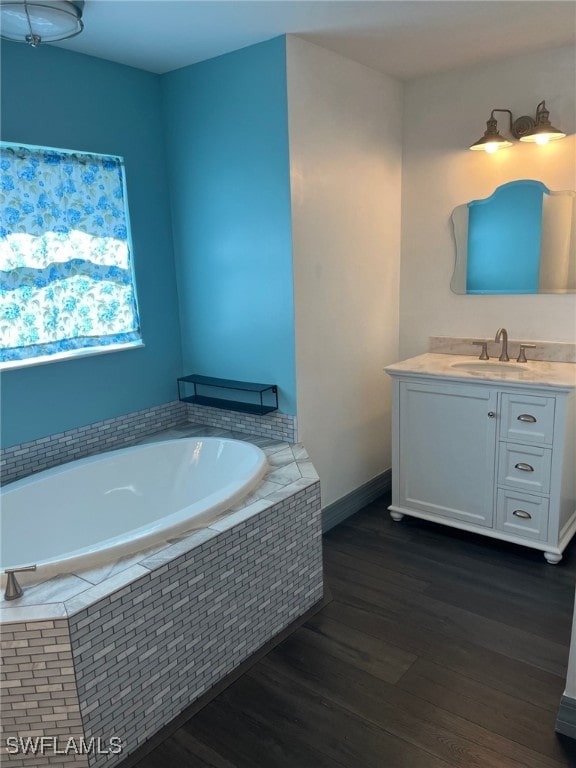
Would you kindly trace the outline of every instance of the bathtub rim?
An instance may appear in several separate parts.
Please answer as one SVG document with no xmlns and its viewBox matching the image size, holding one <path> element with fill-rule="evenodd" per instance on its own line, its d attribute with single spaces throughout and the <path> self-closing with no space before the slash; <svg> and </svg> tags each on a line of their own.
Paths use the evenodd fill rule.
<svg viewBox="0 0 576 768">
<path fill-rule="evenodd" d="M 211 520 L 196 524 L 190 518 L 191 511 L 201 502 L 196 502 L 158 520 L 172 520 L 171 524 L 156 528 L 151 524 L 130 530 L 130 534 L 141 533 L 126 540 L 127 532 L 73 552 L 68 557 L 39 561 L 35 572 L 17 574 L 22 586 L 33 586 L 60 575 L 85 572 L 151 548 L 155 545 L 166 546 L 173 539 L 205 529 L 245 498 L 260 485 L 269 468 L 266 454 L 254 443 L 224 436 L 195 435 L 187 437 L 149 442 L 103 452 L 69 462 L 38 472 L 5 485 L 0 490 L 0 499 L 6 495 L 46 478 L 50 478 L 70 472 L 79 467 L 101 462 L 111 456 L 158 450 L 158 446 L 205 441 L 231 443 L 242 445 L 255 452 L 259 462 L 255 473 L 241 485 L 224 498 L 217 498 L 222 494 L 214 492 L 201 500 L 216 498 L 206 513 L 210 512 Z M 3 565 L 0 574 L 0 589 L 4 589 L 7 577 Z M 33 564 L 29 561 L 12 567 L 21 567 Z"/>
<path fill-rule="evenodd" d="M 71 594 L 36 595 L 33 599 L 28 598 L 25 603 L 0 601 L 0 627 L 9 624 L 32 625 L 36 622 L 68 620 L 91 607 L 100 600 L 113 594 L 119 594 L 131 584 L 162 568 L 170 568 L 175 559 L 183 553 L 192 558 L 195 550 L 205 542 L 235 529 L 253 517 L 266 513 L 287 498 L 292 498 L 301 493 L 308 494 L 315 487 L 320 491 L 320 480 L 304 445 L 300 442 L 291 442 L 279 438 L 239 432 L 231 429 L 211 433 L 212 427 L 204 423 L 189 422 L 185 426 L 189 436 L 195 437 L 205 435 L 227 437 L 251 443 L 263 448 L 269 460 L 269 468 L 257 497 L 251 495 L 248 500 L 227 511 L 211 526 L 182 535 L 172 542 L 159 546 L 148 553 L 142 552 L 130 562 L 119 562 L 120 568 L 101 579 L 86 582 L 84 587 Z M 157 441 L 163 432 L 172 439 L 173 431 L 168 428 L 145 438 L 145 444 Z M 292 460 L 299 470 L 299 479 L 290 473 L 282 477 L 283 469 Z M 279 462 L 274 458 L 287 451 L 291 451 L 292 459 Z M 82 580 L 83 573 L 64 576 L 64 584 L 69 578 Z M 54 584 L 56 579 L 41 582 L 40 586 Z M 141 441 L 135 441 L 133 445 L 140 445 Z"/>
</svg>

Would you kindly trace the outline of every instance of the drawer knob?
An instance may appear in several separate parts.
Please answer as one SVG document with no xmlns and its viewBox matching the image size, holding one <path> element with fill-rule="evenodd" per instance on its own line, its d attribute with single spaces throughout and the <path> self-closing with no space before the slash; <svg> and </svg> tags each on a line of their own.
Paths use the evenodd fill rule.
<svg viewBox="0 0 576 768">
<path fill-rule="evenodd" d="M 522 422 L 532 423 L 536 423 L 537 419 L 533 415 L 527 414 L 520 414 L 516 419 Z"/>
<path fill-rule="evenodd" d="M 535 470 L 534 469 L 530 464 L 522 462 L 520 462 L 515 465 L 516 469 L 527 472 L 532 472 Z"/>
<path fill-rule="evenodd" d="M 491 411 L 487 414 L 489 418 L 495 418 L 496 415 L 495 412 Z"/>
<path fill-rule="evenodd" d="M 531 514 L 523 510 L 519 509 L 513 511 L 513 515 L 519 518 L 524 519 L 531 519 Z"/>
</svg>

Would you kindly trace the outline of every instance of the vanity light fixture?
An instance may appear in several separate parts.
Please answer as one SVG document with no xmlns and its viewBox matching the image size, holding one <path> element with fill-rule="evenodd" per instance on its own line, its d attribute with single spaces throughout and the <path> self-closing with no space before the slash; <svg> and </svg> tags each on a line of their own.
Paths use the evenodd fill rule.
<svg viewBox="0 0 576 768">
<path fill-rule="evenodd" d="M 471 150 L 483 150 L 489 153 L 493 153 L 502 148 L 512 147 L 512 142 L 501 136 L 497 127 L 497 121 L 494 117 L 494 112 L 508 112 L 510 116 L 510 122 L 512 126 L 512 114 L 509 110 L 497 109 L 492 110 L 490 118 L 487 122 L 487 128 L 483 136 L 470 147 Z"/>
<path fill-rule="evenodd" d="M 535 124 L 532 130 L 520 136 L 520 141 L 527 142 L 534 142 L 540 145 L 544 145 L 550 141 L 563 138 L 567 135 L 550 124 L 549 117 L 549 112 L 546 108 L 544 100 L 537 105 Z"/>
<path fill-rule="evenodd" d="M 64 40 L 75 36 L 81 33 L 84 27 L 82 20 L 84 0 L 0 0 L 0 33 L 2 38 L 16 42 L 25 42 L 36 48 L 41 42 L 54 42 Z"/>
<path fill-rule="evenodd" d="M 487 122 L 487 128 L 483 136 L 470 147 L 471 150 L 483 150 L 489 153 L 493 153 L 503 148 L 512 147 L 512 142 L 499 133 L 494 113 L 499 112 L 507 113 L 509 117 L 509 132 L 513 138 L 525 142 L 534 142 L 541 145 L 545 144 L 549 141 L 564 138 L 566 134 L 551 125 L 549 118 L 549 112 L 546 108 L 544 100 L 537 105 L 535 119 L 529 116 L 522 116 L 514 120 L 511 110 L 497 108 L 492 110 L 490 118 Z"/>
</svg>

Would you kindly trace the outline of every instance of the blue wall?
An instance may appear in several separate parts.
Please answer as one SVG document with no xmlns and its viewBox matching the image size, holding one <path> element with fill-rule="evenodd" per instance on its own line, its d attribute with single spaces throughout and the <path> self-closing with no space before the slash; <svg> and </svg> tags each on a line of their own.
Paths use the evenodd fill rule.
<svg viewBox="0 0 576 768">
<path fill-rule="evenodd" d="M 295 414 L 295 362 L 285 37 L 281 37 L 163 75 L 164 110 L 184 365 L 186 372 L 237 379 L 278 383 L 282 412 Z"/>
<path fill-rule="evenodd" d="M 3 140 L 121 155 L 125 158 L 135 266 L 144 348 L 31 367 L 1 374 L 2 445 L 6 446 L 177 399 L 175 378 L 181 374 L 181 353 L 171 228 L 161 115 L 161 81 L 157 75 L 45 45 L 37 49 L 2 41 L 2 136 Z"/>
<path fill-rule="evenodd" d="M 296 400 L 285 38 L 279 38 L 161 76 L 49 46 L 37 48 L 2 42 L 2 140 L 121 155 L 125 158 L 137 287 L 145 348 L 6 371 L 1 375 L 2 446 L 8 446 L 176 399 L 175 378 L 183 372 L 278 383 L 281 411 L 294 414 Z M 166 174 L 165 152 L 170 172 Z"/>
<path fill-rule="evenodd" d="M 549 190 L 539 181 L 521 180 L 500 185 L 489 198 L 473 201 L 468 204 L 469 219 L 468 226 L 467 293 L 480 294 L 538 294 L 542 232 L 543 194 Z"/>
</svg>

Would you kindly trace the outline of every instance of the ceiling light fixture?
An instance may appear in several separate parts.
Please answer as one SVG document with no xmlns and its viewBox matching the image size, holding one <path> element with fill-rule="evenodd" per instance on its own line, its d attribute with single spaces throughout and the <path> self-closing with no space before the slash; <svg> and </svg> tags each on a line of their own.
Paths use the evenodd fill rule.
<svg viewBox="0 0 576 768">
<path fill-rule="evenodd" d="M 36 48 L 41 42 L 54 42 L 64 40 L 75 36 L 81 33 L 84 27 L 82 20 L 84 0 L 0 0 L 0 33 L 2 38 L 16 42 L 25 42 Z"/>
<path fill-rule="evenodd" d="M 493 153 L 503 148 L 511 147 L 513 143 L 499 133 L 494 113 L 499 112 L 507 113 L 509 117 L 509 132 L 513 138 L 525 142 L 533 142 L 543 145 L 549 141 L 564 138 L 566 134 L 551 125 L 549 118 L 549 112 L 545 106 L 545 101 L 541 101 L 537 106 L 535 119 L 529 116 L 522 116 L 514 120 L 512 113 L 509 109 L 493 109 L 490 118 L 487 122 L 487 129 L 482 137 L 470 146 L 470 150 L 483 150 L 489 153 Z"/>
</svg>

